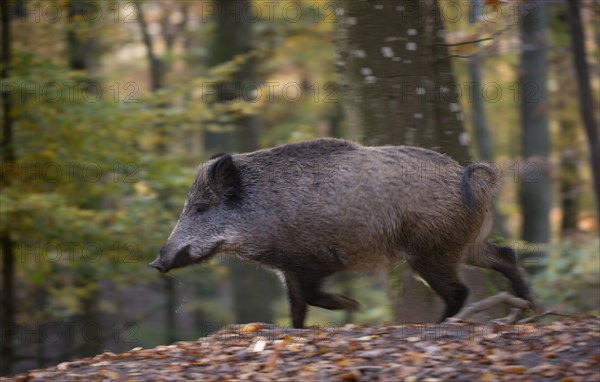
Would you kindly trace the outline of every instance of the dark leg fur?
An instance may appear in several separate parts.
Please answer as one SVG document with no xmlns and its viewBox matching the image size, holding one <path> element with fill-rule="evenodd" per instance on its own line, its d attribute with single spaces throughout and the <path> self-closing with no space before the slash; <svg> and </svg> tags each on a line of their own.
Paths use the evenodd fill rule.
<svg viewBox="0 0 600 382">
<path fill-rule="evenodd" d="M 309 305 L 315 306 L 331 310 L 349 310 L 353 311 L 359 309 L 360 305 L 357 301 L 348 297 L 338 294 L 332 294 L 324 292 L 320 292 L 320 293 L 316 299 L 312 299 L 308 301 Z"/>
<path fill-rule="evenodd" d="M 304 298 L 299 281 L 296 275 L 289 273 L 284 273 L 285 281 L 292 319 L 293 328 L 303 328 L 307 310 L 307 304 Z"/>
<path fill-rule="evenodd" d="M 298 256 L 287 255 L 268 252 L 261 256 L 255 258 L 256 261 L 271 268 L 276 269 L 283 273 L 285 283 L 291 311 L 293 326 L 296 328 L 303 328 L 304 323 L 307 311 L 307 304 L 332 310 L 342 309 L 351 310 L 356 310 L 359 306 L 358 302 L 345 296 L 323 292 L 320 288 L 323 280 L 337 271 L 340 270 L 327 264 L 301 261 Z"/>
<path fill-rule="evenodd" d="M 457 274 L 456 265 L 447 265 L 443 267 L 438 264 L 426 261 L 427 257 L 412 256 L 407 259 L 411 266 L 445 302 L 446 308 L 439 322 L 458 313 L 463 306 L 469 292 L 467 287 L 461 282 Z"/>
<path fill-rule="evenodd" d="M 320 287 L 323 279 L 319 277 L 311 276 L 304 274 L 297 274 L 284 272 L 287 290 L 291 311 L 293 324 L 295 328 L 302 328 L 303 326 L 307 311 L 307 305 L 310 305 L 332 310 L 337 310 L 341 309 L 350 310 L 354 310 L 358 309 L 359 305 L 357 301 L 339 294 L 332 294 L 321 291 Z"/>
<path fill-rule="evenodd" d="M 309 305 L 315 306 L 331 310 L 357 310 L 359 306 L 358 302 L 352 299 L 342 295 L 323 292 L 320 288 L 321 286 L 321 282 L 312 283 L 310 282 L 302 282 L 302 288 L 303 294 L 306 300 Z"/>
<path fill-rule="evenodd" d="M 440 289 L 433 289 L 439 294 L 440 294 L 446 303 L 446 308 L 444 313 L 438 322 L 443 322 L 446 318 L 451 317 L 458 313 L 462 308 L 468 296 L 469 292 L 468 288 L 463 284 L 459 282 L 453 282 L 446 285 L 441 286 Z"/>
<path fill-rule="evenodd" d="M 531 294 L 530 290 L 517 265 L 515 251 L 511 248 L 498 246 L 492 243 L 488 242 L 483 253 L 469 254 L 467 260 L 467 264 L 498 271 L 506 277 L 511 283 L 515 293 L 519 297 L 529 301 L 532 309 L 535 310 L 535 302 Z"/>
</svg>

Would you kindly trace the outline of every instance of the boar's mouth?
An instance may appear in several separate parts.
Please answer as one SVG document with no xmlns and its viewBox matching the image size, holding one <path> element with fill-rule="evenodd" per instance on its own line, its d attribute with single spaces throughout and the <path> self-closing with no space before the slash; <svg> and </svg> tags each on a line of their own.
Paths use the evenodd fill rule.
<svg viewBox="0 0 600 382">
<path fill-rule="evenodd" d="M 198 256 L 192 256 L 192 252 L 190 244 L 184 247 L 176 254 L 170 269 L 176 269 L 195 264 L 199 264 L 204 263 L 208 261 L 218 253 L 224 241 L 220 241 L 215 244 L 206 252 Z"/>
<path fill-rule="evenodd" d="M 224 242 L 225 241 L 220 241 L 216 243 L 203 255 L 193 258 L 192 257 L 191 264 L 197 264 L 204 263 L 208 261 L 216 255 L 218 254 Z"/>
</svg>

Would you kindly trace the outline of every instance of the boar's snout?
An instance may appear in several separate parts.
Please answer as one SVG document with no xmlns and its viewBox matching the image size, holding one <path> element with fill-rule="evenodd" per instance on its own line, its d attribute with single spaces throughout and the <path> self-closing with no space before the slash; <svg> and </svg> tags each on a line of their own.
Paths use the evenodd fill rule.
<svg viewBox="0 0 600 382">
<path fill-rule="evenodd" d="M 166 268 L 160 263 L 160 259 L 158 258 L 148 264 L 149 266 L 154 268 L 161 272 L 161 273 L 165 273 L 166 272 Z"/>
<path fill-rule="evenodd" d="M 175 254 L 169 252 L 173 251 L 165 246 L 161 248 L 159 256 L 153 261 L 148 265 L 163 273 L 167 273 L 172 269 L 184 267 L 193 263 L 190 251 L 192 246 L 187 245 L 175 251 L 174 250 Z"/>
</svg>

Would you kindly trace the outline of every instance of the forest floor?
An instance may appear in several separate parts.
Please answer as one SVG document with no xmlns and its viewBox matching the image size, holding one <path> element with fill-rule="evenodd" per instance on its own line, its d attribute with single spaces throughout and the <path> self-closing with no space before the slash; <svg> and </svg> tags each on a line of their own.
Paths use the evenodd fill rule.
<svg viewBox="0 0 600 382">
<path fill-rule="evenodd" d="M 51 368 L 34 370 L 1 380 L 26 381 L 180 381 L 184 380 L 253 381 L 432 381 L 450 380 L 471 381 L 600 381 L 600 317 L 583 317 L 541 324 L 530 323 L 518 325 L 459 323 L 386 326 L 347 325 L 342 327 L 318 328 L 299 330 L 259 324 L 232 327 L 196 341 L 182 342 L 150 349 L 136 348 L 122 354 L 104 353 L 96 356 L 63 363 Z"/>
</svg>

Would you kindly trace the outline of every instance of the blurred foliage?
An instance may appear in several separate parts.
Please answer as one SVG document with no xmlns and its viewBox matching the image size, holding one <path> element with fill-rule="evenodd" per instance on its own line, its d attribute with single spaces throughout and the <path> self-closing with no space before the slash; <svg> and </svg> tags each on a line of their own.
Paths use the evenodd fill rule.
<svg viewBox="0 0 600 382">
<path fill-rule="evenodd" d="M 550 248 L 547 270 L 533 279 L 533 286 L 541 303 L 547 307 L 574 314 L 599 314 L 598 299 L 599 294 L 598 287 L 598 280 L 600 280 L 600 259 L 598 255 L 600 244 L 598 239 L 589 239 L 572 237 L 561 241 Z"/>
</svg>

